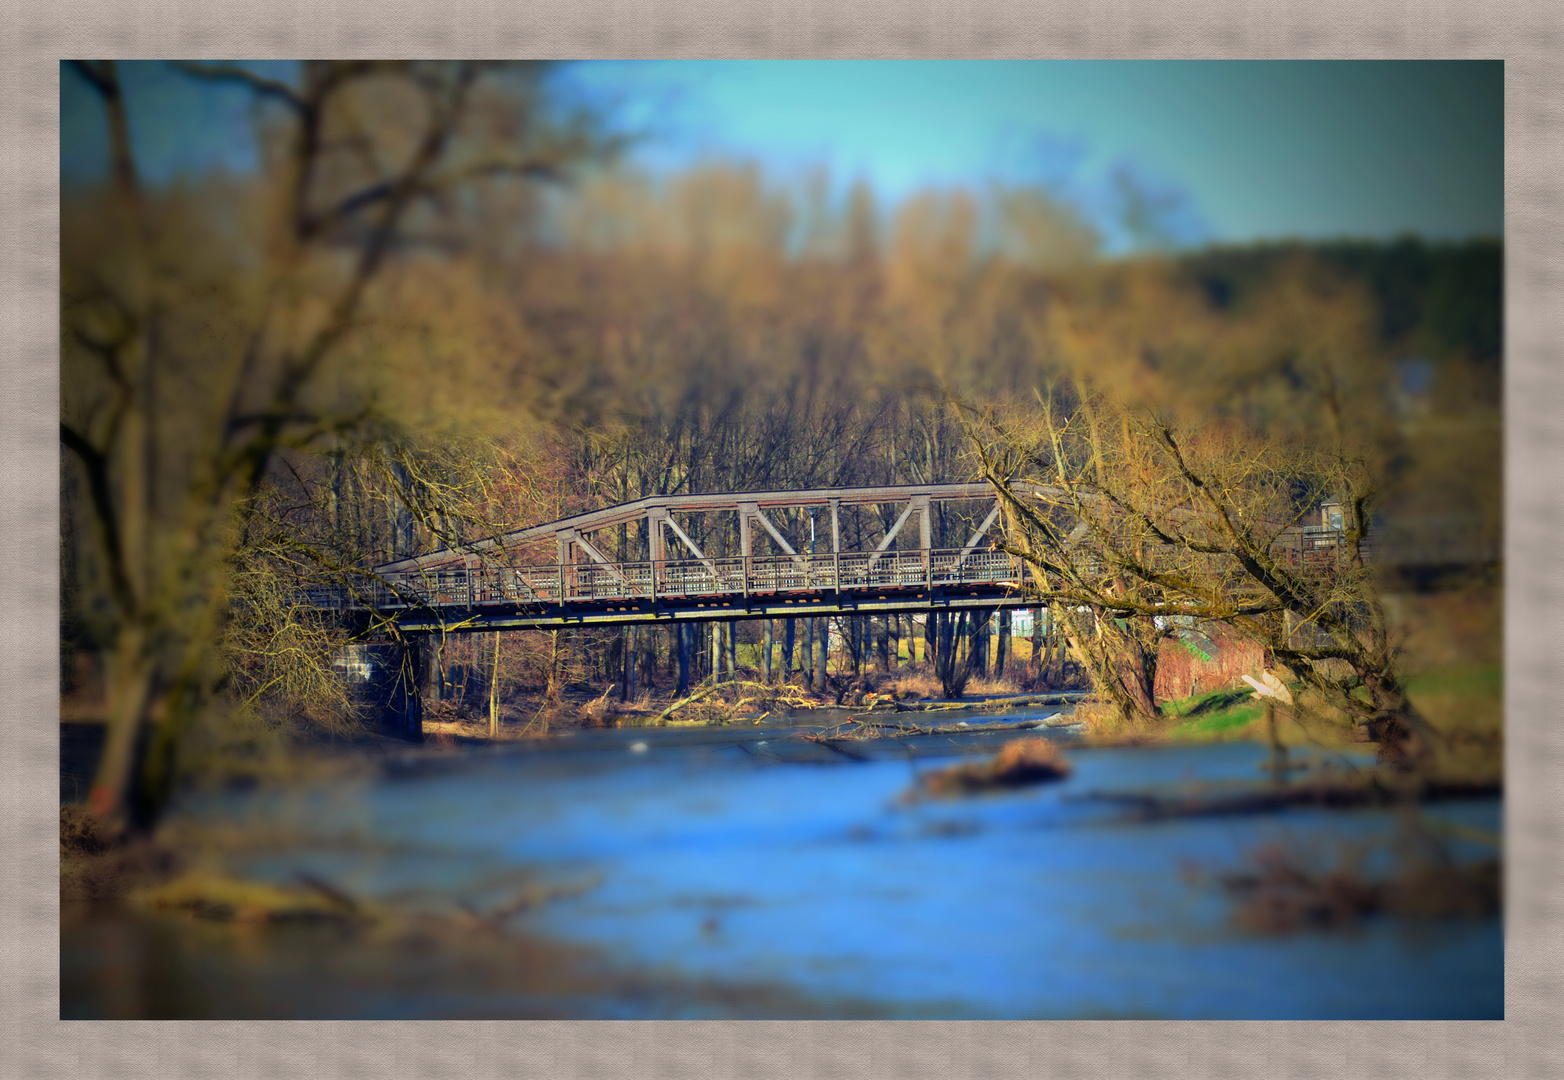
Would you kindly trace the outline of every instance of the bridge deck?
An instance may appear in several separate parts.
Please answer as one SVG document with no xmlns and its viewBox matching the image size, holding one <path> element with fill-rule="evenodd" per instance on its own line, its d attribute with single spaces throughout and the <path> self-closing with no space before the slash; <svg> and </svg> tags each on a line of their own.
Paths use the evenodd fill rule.
<svg viewBox="0 0 1564 1080">
<path fill-rule="evenodd" d="M 578 563 L 531 567 L 444 568 L 388 578 L 353 596 L 343 589 L 310 590 L 308 598 L 312 607 L 393 619 L 405 632 L 460 632 L 595 625 L 891 613 L 1028 606 L 1039 602 L 1025 589 L 1026 571 L 1020 560 L 997 550 L 954 550 L 869 552 L 600 564 Z M 1311 536 L 1304 544 L 1286 551 L 1290 562 L 1310 562 L 1333 557 L 1334 537 Z"/>
<path fill-rule="evenodd" d="M 535 567 L 449 568 L 391 578 L 354 597 L 341 590 L 313 590 L 309 597 L 312 607 L 379 614 L 393 619 L 406 631 L 470 631 L 612 623 L 630 623 L 939 610 L 964 607 L 1024 606 L 1021 562 L 994 550 L 938 550 L 929 552 L 866 552 L 601 564 L 577 563 Z"/>
</svg>

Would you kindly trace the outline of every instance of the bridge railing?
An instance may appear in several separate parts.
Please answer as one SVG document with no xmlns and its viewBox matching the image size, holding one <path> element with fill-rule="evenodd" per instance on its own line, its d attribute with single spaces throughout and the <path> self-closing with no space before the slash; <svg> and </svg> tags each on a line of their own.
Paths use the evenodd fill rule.
<svg viewBox="0 0 1564 1080">
<path fill-rule="evenodd" d="M 584 602 L 875 590 L 1018 582 L 1022 579 L 1020 563 L 1000 551 L 915 551 L 829 553 L 629 562 L 609 564 L 585 563 L 532 567 L 453 568 L 389 577 L 352 596 L 341 590 L 312 589 L 303 598 L 312 608 L 371 607 L 382 610 L 412 607 L 474 607 L 492 605 L 553 605 Z"/>
<path fill-rule="evenodd" d="M 764 594 L 834 590 L 837 586 L 836 556 L 829 554 L 805 554 L 796 556 L 751 556 L 748 561 L 748 572 L 739 592 Z"/>
<path fill-rule="evenodd" d="M 977 550 L 964 555 L 960 552 L 936 552 L 933 556 L 932 581 L 933 586 L 1010 582 L 1020 583 L 1024 566 L 1019 560 L 1001 551 Z"/>
</svg>

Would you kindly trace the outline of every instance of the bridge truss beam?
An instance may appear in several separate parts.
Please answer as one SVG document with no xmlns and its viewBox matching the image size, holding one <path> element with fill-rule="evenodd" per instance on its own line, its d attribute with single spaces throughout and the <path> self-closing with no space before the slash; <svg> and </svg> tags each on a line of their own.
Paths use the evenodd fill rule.
<svg viewBox="0 0 1564 1080">
<path fill-rule="evenodd" d="M 1017 589 L 971 589 L 967 590 L 862 596 L 830 594 L 809 599 L 741 598 L 686 604 L 631 602 L 587 608 L 577 605 L 555 605 L 538 609 L 496 608 L 457 612 L 446 609 L 410 609 L 393 617 L 404 633 L 472 633 L 489 631 L 743 621 L 773 618 L 813 618 L 835 616 L 853 616 L 1028 607 L 1039 603 Z"/>
<path fill-rule="evenodd" d="M 708 558 L 671 514 L 707 515 L 725 512 L 736 513 L 740 540 L 748 554 L 754 525 L 759 525 L 786 554 L 801 558 L 801 546 L 788 540 L 766 511 L 829 509 L 831 552 L 841 551 L 840 516 L 841 508 L 906 504 L 896 525 L 889 530 L 881 545 L 886 548 L 911 514 L 919 511 L 923 524 L 922 548 L 930 548 L 929 520 L 933 503 L 975 500 L 997 504 L 992 487 L 984 482 L 949 484 L 907 485 L 780 491 L 654 496 L 542 524 L 469 544 L 458 550 L 444 549 L 376 566 L 376 573 L 387 576 L 407 575 L 456 566 L 487 564 L 527 545 L 552 540 L 558 545 L 560 563 L 573 563 L 578 552 L 593 561 L 608 562 L 590 539 L 593 534 L 619 526 L 644 526 L 653 561 L 665 544 L 662 530 L 667 527 L 699 560 Z M 986 525 L 974 536 L 973 543 L 986 531 Z"/>
</svg>

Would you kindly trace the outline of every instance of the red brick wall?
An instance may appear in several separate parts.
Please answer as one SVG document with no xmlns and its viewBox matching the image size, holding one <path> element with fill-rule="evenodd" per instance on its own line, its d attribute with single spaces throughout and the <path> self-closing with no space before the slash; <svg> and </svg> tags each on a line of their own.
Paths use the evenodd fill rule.
<svg viewBox="0 0 1564 1080">
<path fill-rule="evenodd" d="M 1265 652 L 1259 645 L 1221 628 L 1209 632 L 1215 648 L 1204 648 L 1212 659 L 1208 662 L 1193 654 L 1179 640 L 1165 639 L 1159 653 L 1156 695 L 1158 701 L 1174 700 L 1234 685 L 1245 674 L 1258 674 L 1262 667 Z"/>
</svg>

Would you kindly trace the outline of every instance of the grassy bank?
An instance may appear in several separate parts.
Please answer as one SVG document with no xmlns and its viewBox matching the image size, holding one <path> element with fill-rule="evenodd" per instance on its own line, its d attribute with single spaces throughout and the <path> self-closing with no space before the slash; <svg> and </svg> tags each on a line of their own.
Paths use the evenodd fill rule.
<svg viewBox="0 0 1564 1080">
<path fill-rule="evenodd" d="M 1169 738 L 1181 740 L 1213 741 L 1230 738 L 1247 737 L 1254 734 L 1253 727 L 1263 716 L 1264 710 L 1247 685 L 1236 688 L 1221 689 L 1167 703 L 1162 706 L 1163 715 L 1167 718 L 1165 733 Z"/>
<path fill-rule="evenodd" d="M 1481 582 L 1468 588 L 1432 594 L 1389 595 L 1386 605 L 1403 638 L 1402 669 L 1409 698 L 1442 738 L 1437 752 L 1442 770 L 1497 776 L 1502 772 L 1503 716 L 1502 606 L 1499 591 Z M 1162 703 L 1156 721 L 1130 724 L 1107 705 L 1083 705 L 1076 710 L 1095 742 L 1156 741 L 1205 742 L 1268 737 L 1264 727 L 1264 708 L 1246 684 L 1241 683 Z M 1353 723 L 1293 686 L 1300 708 L 1278 710 L 1278 737 L 1287 745 L 1343 746 L 1358 740 Z"/>
<path fill-rule="evenodd" d="M 1407 678 L 1407 691 L 1415 705 L 1446 740 L 1442 753 L 1447 763 L 1471 770 L 1498 772 L 1501 766 L 1503 669 L 1499 663 L 1468 663 L 1425 670 Z M 1139 725 L 1129 724 L 1104 705 L 1081 706 L 1078 711 L 1093 737 L 1100 742 L 1153 739 L 1183 742 L 1208 742 L 1267 737 L 1263 723 L 1264 707 L 1245 684 L 1163 703 L 1158 721 Z M 1353 725 L 1321 704 L 1302 697 L 1302 710 L 1278 709 L 1278 734 L 1283 744 L 1345 745 L 1358 740 Z M 1301 695 L 1301 687 L 1293 685 L 1293 693 Z"/>
</svg>

